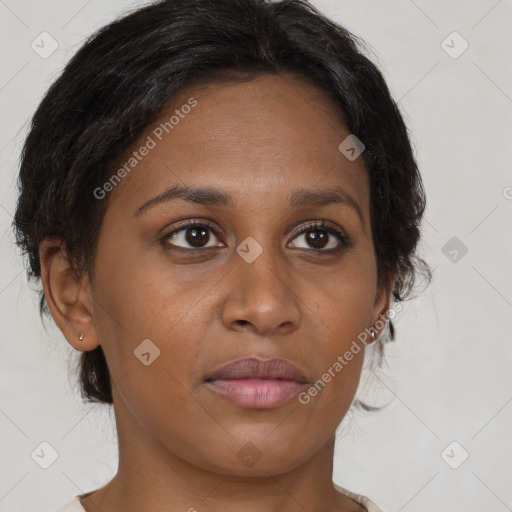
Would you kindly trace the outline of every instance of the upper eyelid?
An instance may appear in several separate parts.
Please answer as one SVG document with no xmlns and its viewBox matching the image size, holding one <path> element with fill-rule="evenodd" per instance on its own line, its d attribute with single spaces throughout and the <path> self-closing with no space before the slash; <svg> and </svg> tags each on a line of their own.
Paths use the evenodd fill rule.
<svg viewBox="0 0 512 512">
<path fill-rule="evenodd" d="M 222 229 L 218 228 L 216 223 L 207 219 L 189 219 L 191 220 L 176 221 L 180 224 L 163 236 L 168 236 L 172 234 L 196 225 L 201 227 L 205 227 L 213 231 L 217 234 L 224 231 Z M 299 232 L 298 234 L 301 234 L 302 230 L 308 228 L 323 228 L 327 229 L 331 228 L 341 232 L 341 234 L 348 236 L 345 229 L 337 225 L 335 222 L 324 219 L 307 220 L 303 225 L 298 228 Z"/>
</svg>

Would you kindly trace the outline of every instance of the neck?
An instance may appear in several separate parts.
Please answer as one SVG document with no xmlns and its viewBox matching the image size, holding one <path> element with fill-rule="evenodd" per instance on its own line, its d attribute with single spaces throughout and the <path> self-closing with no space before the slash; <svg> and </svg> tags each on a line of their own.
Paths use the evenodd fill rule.
<svg viewBox="0 0 512 512">
<path fill-rule="evenodd" d="M 98 512 L 108 510 L 112 512 L 132 512 L 144 510 L 200 512 L 204 510 L 211 512 L 238 512 L 245 509 L 254 512 L 303 512 L 307 510 L 321 510 L 327 512 L 338 512 L 362 510 L 354 501 L 335 490 L 332 481 L 332 473 L 334 449 L 334 436 L 308 459 L 300 462 L 286 471 L 272 474 L 265 470 L 259 470 L 254 476 L 215 471 L 200 465 L 201 461 L 193 462 L 179 457 L 167 446 L 163 446 L 126 411 L 121 412 L 118 406 L 115 410 L 119 449 L 119 465 L 117 474 L 109 483 L 81 500 L 82 505 L 87 512 Z"/>
</svg>

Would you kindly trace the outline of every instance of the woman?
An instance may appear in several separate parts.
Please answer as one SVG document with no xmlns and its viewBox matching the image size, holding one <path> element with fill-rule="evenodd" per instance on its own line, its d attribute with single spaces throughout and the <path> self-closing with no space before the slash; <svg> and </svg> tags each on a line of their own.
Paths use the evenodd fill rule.
<svg viewBox="0 0 512 512">
<path fill-rule="evenodd" d="M 426 200 L 405 125 L 379 70 L 361 53 L 355 37 L 303 0 L 165 0 L 143 7 L 101 29 L 82 46 L 50 89 L 35 114 L 23 151 L 15 225 L 17 242 L 29 258 L 29 275 L 42 282 L 40 311 L 51 315 L 71 346 L 81 353 L 80 385 L 85 399 L 113 405 L 119 442 L 119 467 L 116 476 L 102 488 L 74 497 L 60 512 L 170 511 L 380 511 L 371 500 L 332 483 L 335 431 L 355 399 L 366 347 L 393 337 L 392 312 L 412 289 L 417 271 L 430 272 L 416 252 Z"/>
</svg>

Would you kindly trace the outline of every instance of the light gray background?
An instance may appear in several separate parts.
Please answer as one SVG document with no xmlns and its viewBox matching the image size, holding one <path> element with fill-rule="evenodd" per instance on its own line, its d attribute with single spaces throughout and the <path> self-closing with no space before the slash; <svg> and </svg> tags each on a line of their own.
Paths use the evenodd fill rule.
<svg viewBox="0 0 512 512">
<path fill-rule="evenodd" d="M 435 270 L 433 284 L 417 298 L 407 303 L 397 325 L 397 341 L 388 351 L 387 364 L 379 380 L 373 380 L 369 398 L 390 405 L 380 413 L 350 415 L 343 423 L 335 460 L 334 481 L 349 489 L 369 496 L 386 511 L 487 512 L 512 510 L 512 445 L 510 435 L 512 420 L 512 345 L 509 328 L 512 318 L 512 175 L 510 166 L 512 123 L 512 1 L 376 0 L 313 0 L 314 5 L 364 39 L 373 47 L 373 56 L 384 73 L 411 131 L 429 199 L 420 252 Z M 14 247 L 11 225 L 16 198 L 15 183 L 20 148 L 30 119 L 43 95 L 86 36 L 124 11 L 143 3 L 117 0 L 0 0 L 2 64 L 0 72 L 0 100 L 2 119 L 0 126 L 0 279 L 1 370 L 0 419 L 0 512 L 39 512 L 55 509 L 77 494 L 96 489 L 112 478 L 118 466 L 113 415 L 103 406 L 81 405 L 75 382 L 76 353 L 50 322 L 44 330 L 38 315 L 36 294 L 28 287 L 21 261 Z M 32 50 L 31 43 L 43 31 L 50 32 L 60 47 L 45 60 Z M 470 44 L 466 52 L 454 59 L 441 47 L 444 40 L 455 30 Z M 30 456 L 45 440 L 58 451 L 58 459 L 44 470 Z M 454 236 L 469 250 L 455 262 L 443 253 L 443 247 Z M 452 35 L 447 41 L 452 53 L 463 47 Z M 465 450 L 470 456 L 455 470 L 451 468 L 461 461 Z"/>
</svg>

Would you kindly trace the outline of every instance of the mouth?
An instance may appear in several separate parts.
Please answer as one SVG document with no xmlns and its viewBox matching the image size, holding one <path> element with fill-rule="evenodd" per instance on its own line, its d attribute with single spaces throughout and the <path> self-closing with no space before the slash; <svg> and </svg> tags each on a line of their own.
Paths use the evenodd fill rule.
<svg viewBox="0 0 512 512">
<path fill-rule="evenodd" d="M 205 383 L 209 389 L 229 399 L 244 408 L 261 409 L 275 408 L 283 404 L 299 393 L 308 383 L 305 374 L 290 362 L 284 359 L 276 359 L 264 360 L 253 357 L 249 357 L 232 362 L 214 371 L 205 379 Z"/>
</svg>

